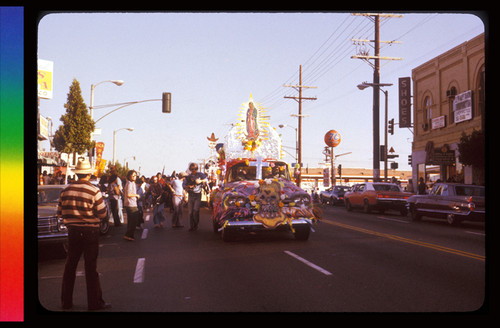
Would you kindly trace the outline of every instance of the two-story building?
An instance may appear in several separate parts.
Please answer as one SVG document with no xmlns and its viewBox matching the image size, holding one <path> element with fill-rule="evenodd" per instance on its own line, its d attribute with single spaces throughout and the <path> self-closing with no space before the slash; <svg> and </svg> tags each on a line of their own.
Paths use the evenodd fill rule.
<svg viewBox="0 0 500 328">
<path fill-rule="evenodd" d="M 463 133 L 470 135 L 473 130 L 484 131 L 485 127 L 485 41 L 484 33 L 455 47 L 419 66 L 412 70 L 413 90 L 413 107 L 414 139 L 412 147 L 412 181 L 415 188 L 421 176 L 429 185 L 439 179 L 444 181 L 451 180 L 469 183 L 484 184 L 484 168 L 475 168 L 462 165 L 459 160 L 458 144 Z M 483 174 L 473 174 L 473 170 L 483 170 Z"/>
</svg>

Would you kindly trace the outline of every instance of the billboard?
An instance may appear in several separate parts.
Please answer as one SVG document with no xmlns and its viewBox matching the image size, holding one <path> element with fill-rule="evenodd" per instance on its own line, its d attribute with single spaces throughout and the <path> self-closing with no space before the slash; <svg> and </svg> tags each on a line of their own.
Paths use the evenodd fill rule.
<svg viewBox="0 0 500 328">
<path fill-rule="evenodd" d="M 45 60 L 38 59 L 38 74 L 37 72 L 38 77 L 37 81 L 38 85 L 38 97 L 46 99 L 52 99 L 53 93 L 53 62 Z"/>
</svg>

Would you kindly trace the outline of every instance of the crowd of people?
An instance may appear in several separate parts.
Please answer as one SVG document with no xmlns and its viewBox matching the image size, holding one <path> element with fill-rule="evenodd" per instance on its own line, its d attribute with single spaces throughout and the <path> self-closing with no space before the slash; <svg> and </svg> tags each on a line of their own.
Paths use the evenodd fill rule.
<svg viewBox="0 0 500 328">
<path fill-rule="evenodd" d="M 202 189 L 208 187 L 208 180 L 206 175 L 198 171 L 198 166 L 195 162 L 189 165 L 189 172 L 174 173 L 169 177 L 159 173 L 148 179 L 144 176 L 138 177 L 136 170 L 129 170 L 124 180 L 117 175 L 115 168 L 111 166 L 110 173 L 106 175 L 97 183 L 91 183 L 94 171 L 88 160 L 80 158 L 74 171 L 78 178 L 61 192 L 57 215 L 62 218 L 68 229 L 68 252 L 63 277 L 61 296 L 61 305 L 64 310 L 70 310 L 73 306 L 73 292 L 78 262 L 82 254 L 84 255 L 88 310 L 97 310 L 110 308 L 111 304 L 104 301 L 96 266 L 99 246 L 99 223 L 108 217 L 107 209 L 103 195 L 107 194 L 115 226 L 119 226 L 123 223 L 121 204 L 121 199 L 127 215 L 127 227 L 123 238 L 128 241 L 134 241 L 134 235 L 136 228 L 144 222 L 143 217 L 144 210 L 152 207 L 154 224 L 156 228 L 164 227 L 165 216 L 164 209 L 170 209 L 172 214 L 172 228 L 182 228 L 181 219 L 183 204 L 187 203 L 190 231 L 194 231 L 198 229 Z"/>
<path fill-rule="evenodd" d="M 107 194 L 115 227 L 123 223 L 122 203 L 127 214 L 127 232 L 123 239 L 134 241 L 133 230 L 144 225 L 144 211 L 152 209 L 154 228 L 165 228 L 167 212 L 171 214 L 171 228 L 183 228 L 181 221 L 183 207 L 187 207 L 190 227 L 188 231 L 194 231 L 198 229 L 199 211 L 201 204 L 201 192 L 204 188 L 208 193 L 210 188 L 205 174 L 198 171 L 197 163 L 191 163 L 187 172 L 173 173 L 169 177 L 159 172 L 150 178 L 143 175 L 139 177 L 136 171 L 129 170 L 126 177 L 119 177 L 114 167 L 110 167 L 110 174 L 103 175 L 97 184 L 103 193 Z M 130 210 L 133 206 L 136 210 Z"/>
</svg>

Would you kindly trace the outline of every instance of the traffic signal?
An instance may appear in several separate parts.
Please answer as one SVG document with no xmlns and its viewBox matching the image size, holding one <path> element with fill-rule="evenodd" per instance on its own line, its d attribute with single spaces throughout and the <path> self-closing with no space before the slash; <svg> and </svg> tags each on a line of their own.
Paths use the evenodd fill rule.
<svg viewBox="0 0 500 328">
<path fill-rule="evenodd" d="M 394 133 L 394 119 L 390 119 L 392 120 L 389 120 L 388 125 L 388 134 L 389 132 L 392 136 Z"/>
<path fill-rule="evenodd" d="M 408 165 L 410 165 L 411 167 L 412 163 L 412 155 L 408 155 Z"/>
<path fill-rule="evenodd" d="M 340 163 L 338 166 L 338 175 L 341 176 L 342 174 L 342 166 Z"/>
<path fill-rule="evenodd" d="M 164 92 L 162 95 L 162 112 L 165 113 L 170 113 L 171 111 L 171 93 L 169 92 Z"/>
</svg>

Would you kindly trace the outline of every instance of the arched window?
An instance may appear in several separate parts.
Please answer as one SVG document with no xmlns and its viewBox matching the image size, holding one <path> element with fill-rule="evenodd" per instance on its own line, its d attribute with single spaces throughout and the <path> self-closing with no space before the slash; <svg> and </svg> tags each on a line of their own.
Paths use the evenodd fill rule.
<svg viewBox="0 0 500 328">
<path fill-rule="evenodd" d="M 454 116 L 453 105 L 453 101 L 458 92 L 457 93 L 457 88 L 454 86 L 453 86 L 447 91 L 447 95 L 449 104 L 449 111 L 448 120 L 449 124 L 455 123 L 454 122 Z"/>
<path fill-rule="evenodd" d="M 432 101 L 430 96 L 426 96 L 424 99 L 424 106 L 423 110 L 424 118 L 424 124 L 429 124 L 429 120 L 433 119 L 432 118 Z"/>
<path fill-rule="evenodd" d="M 477 79 L 476 104 L 474 114 L 474 116 L 479 116 L 484 115 L 485 105 L 485 66 L 483 65 L 479 70 Z M 484 116 L 482 119 L 484 120 Z"/>
</svg>

